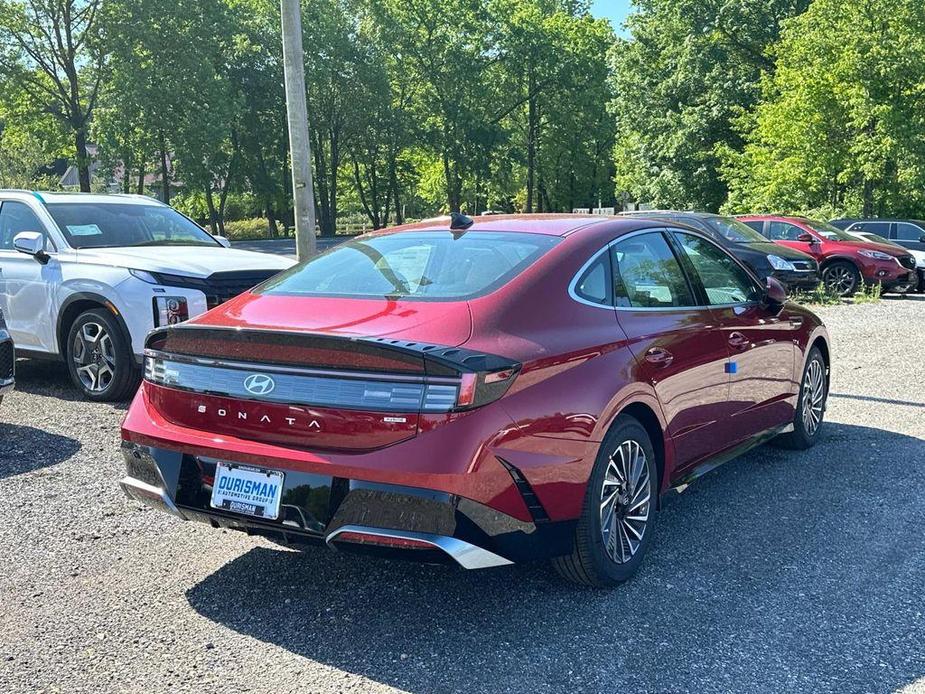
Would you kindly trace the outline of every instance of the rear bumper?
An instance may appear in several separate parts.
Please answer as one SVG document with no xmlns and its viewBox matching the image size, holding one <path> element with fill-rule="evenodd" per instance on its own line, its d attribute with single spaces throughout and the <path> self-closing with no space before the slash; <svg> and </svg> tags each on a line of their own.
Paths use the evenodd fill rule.
<svg viewBox="0 0 925 694">
<path fill-rule="evenodd" d="M 214 460 L 159 448 L 126 442 L 122 444 L 128 475 L 119 482 L 127 497 L 179 518 L 262 536 L 290 546 L 325 545 L 342 550 L 387 555 L 432 563 L 453 562 L 468 570 L 551 558 L 571 552 L 576 521 L 522 521 L 472 500 L 447 492 L 286 470 L 279 518 L 275 520 L 258 519 L 211 508 L 210 503 Z"/>
</svg>

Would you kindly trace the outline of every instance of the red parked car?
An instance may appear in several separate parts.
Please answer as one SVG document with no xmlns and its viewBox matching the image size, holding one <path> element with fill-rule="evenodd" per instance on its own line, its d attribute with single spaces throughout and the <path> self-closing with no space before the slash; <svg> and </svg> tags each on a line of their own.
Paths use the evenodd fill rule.
<svg viewBox="0 0 925 694">
<path fill-rule="evenodd" d="M 807 448 L 818 440 L 828 392 L 830 351 L 825 327 L 813 313 L 789 302 L 776 279 L 761 283 L 727 251 L 700 233 L 661 222 L 581 216 L 452 217 L 452 221 L 431 221 L 367 234 L 318 256 L 189 322 L 155 331 L 147 340 L 144 381 L 122 425 L 127 475 L 120 484 L 129 496 L 184 519 L 268 536 L 281 542 L 405 556 L 477 568 L 548 558 L 572 581 L 613 586 L 635 572 L 650 542 L 661 494 L 774 437 L 790 447 Z"/>
<path fill-rule="evenodd" d="M 905 291 L 917 284 L 916 261 L 911 254 L 896 246 L 861 240 L 827 223 L 799 217 L 751 215 L 738 217 L 746 224 L 776 243 L 808 253 L 818 260 L 823 281 L 827 288 L 843 296 L 852 296 L 861 286 L 862 282 L 868 284 L 880 284 L 883 291 Z"/>
</svg>

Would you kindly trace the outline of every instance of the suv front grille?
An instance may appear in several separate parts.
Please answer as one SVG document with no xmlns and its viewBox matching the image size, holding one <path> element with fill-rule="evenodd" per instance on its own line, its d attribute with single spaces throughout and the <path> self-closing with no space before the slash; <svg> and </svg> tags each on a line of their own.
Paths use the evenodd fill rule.
<svg viewBox="0 0 925 694">
<path fill-rule="evenodd" d="M 11 341 L 0 342 L 0 383 L 4 383 L 11 380 L 14 375 L 14 349 Z"/>
<path fill-rule="evenodd" d="M 916 262 L 914 257 L 910 255 L 911 256 L 903 256 L 899 257 L 899 261 L 902 266 L 910 270 L 914 270 L 916 266 Z"/>
<path fill-rule="evenodd" d="M 204 279 L 160 273 L 152 273 L 160 283 L 166 286 L 191 289 L 202 291 L 206 296 L 208 309 L 210 309 L 250 289 L 277 274 L 280 270 L 247 270 L 215 273 Z"/>
</svg>

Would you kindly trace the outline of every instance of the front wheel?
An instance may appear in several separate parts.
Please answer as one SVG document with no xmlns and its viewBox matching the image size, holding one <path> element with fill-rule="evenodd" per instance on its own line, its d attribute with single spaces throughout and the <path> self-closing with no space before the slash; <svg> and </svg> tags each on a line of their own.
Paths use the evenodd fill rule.
<svg viewBox="0 0 925 694">
<path fill-rule="evenodd" d="M 858 270 L 851 262 L 843 261 L 835 261 L 826 266 L 821 273 L 825 288 L 841 297 L 852 297 L 860 287 L 862 279 Z"/>
<path fill-rule="evenodd" d="M 103 309 L 93 309 L 81 314 L 72 325 L 67 339 L 66 350 L 67 365 L 73 382 L 87 399 L 95 401 L 117 401 L 126 399 L 137 386 L 138 375 L 130 345 L 124 337 L 115 317 Z"/>
<path fill-rule="evenodd" d="M 772 441 L 782 447 L 799 450 L 805 450 L 815 445 L 821 429 L 826 406 L 828 391 L 828 380 L 826 363 L 819 349 L 813 346 L 805 364 L 796 410 L 792 424 L 794 430 L 778 437 Z"/>
<path fill-rule="evenodd" d="M 580 584 L 598 587 L 613 587 L 627 580 L 638 570 L 653 534 L 655 502 L 658 491 L 658 477 L 655 453 L 647 432 L 636 419 L 623 414 L 615 423 L 601 447 L 588 484 L 582 513 L 577 526 L 574 548 L 571 554 L 553 560 L 554 567 L 567 580 Z"/>
</svg>

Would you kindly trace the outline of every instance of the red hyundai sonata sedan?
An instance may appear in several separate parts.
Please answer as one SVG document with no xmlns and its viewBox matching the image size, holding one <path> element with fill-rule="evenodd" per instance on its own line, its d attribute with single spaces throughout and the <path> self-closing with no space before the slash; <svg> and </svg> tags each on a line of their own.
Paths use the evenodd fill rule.
<svg viewBox="0 0 925 694">
<path fill-rule="evenodd" d="M 566 578 L 590 585 L 613 586 L 634 574 L 651 542 L 661 494 L 772 437 L 792 448 L 806 448 L 817 442 L 826 405 L 830 354 L 825 326 L 810 311 L 787 302 L 782 287 L 772 278 L 766 287 L 722 248 L 694 230 L 645 220 L 573 216 L 487 217 L 476 222 L 456 215 L 451 222 L 440 220 L 367 234 L 305 262 L 188 323 L 153 332 L 146 343 L 145 378 L 122 426 L 127 475 L 120 484 L 129 496 L 184 519 L 264 535 L 281 542 L 403 556 L 479 568 L 549 558 Z"/>
</svg>

